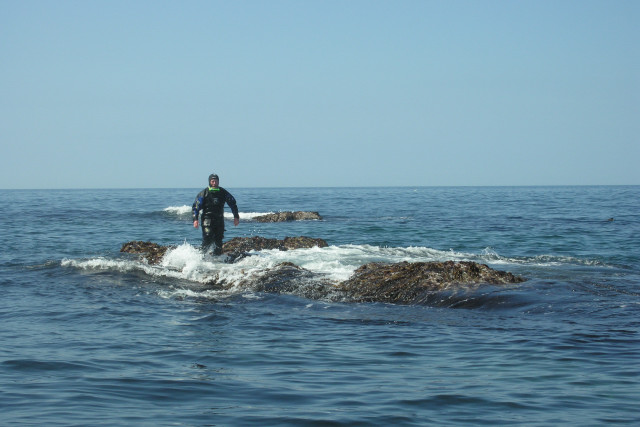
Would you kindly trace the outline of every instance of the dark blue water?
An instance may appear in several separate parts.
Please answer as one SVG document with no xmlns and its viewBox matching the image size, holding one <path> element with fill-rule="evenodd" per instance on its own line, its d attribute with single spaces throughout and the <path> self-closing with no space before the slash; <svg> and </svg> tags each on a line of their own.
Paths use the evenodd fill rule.
<svg viewBox="0 0 640 427">
<path fill-rule="evenodd" d="M 640 187 L 560 187 L 229 189 L 238 200 L 242 221 L 237 229 L 228 221 L 226 239 L 238 236 L 286 237 L 302 235 L 327 239 L 330 247 L 286 252 L 264 251 L 231 266 L 199 254 L 200 231 L 192 228 L 189 207 L 199 189 L 0 191 L 0 425 L 428 425 L 640 425 Z M 251 289 L 250 279 L 283 260 L 293 262 L 337 283 L 367 261 L 428 261 L 471 260 L 527 277 L 527 281 L 518 285 L 480 287 L 443 294 L 430 305 L 409 306 L 329 300 L 293 291 L 286 294 L 262 294 Z M 144 239 L 177 246 L 159 266 L 150 266 L 118 252 L 123 242 Z M 285 210 L 314 210 L 324 216 L 322 221 L 264 224 L 251 220 L 256 214 Z M 214 276 L 234 285 L 227 291 L 213 290 L 205 284 Z"/>
</svg>

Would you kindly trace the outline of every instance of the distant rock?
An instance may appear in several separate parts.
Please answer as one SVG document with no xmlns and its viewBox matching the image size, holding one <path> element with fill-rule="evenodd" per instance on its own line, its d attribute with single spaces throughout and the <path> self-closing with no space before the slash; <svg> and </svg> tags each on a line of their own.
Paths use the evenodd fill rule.
<svg viewBox="0 0 640 427">
<path fill-rule="evenodd" d="M 298 211 L 292 212 L 289 211 L 285 212 L 272 213 L 263 215 L 255 217 L 254 220 L 258 222 L 264 223 L 277 222 L 282 222 L 304 220 L 321 220 L 322 218 L 318 212 Z"/>
<path fill-rule="evenodd" d="M 427 303 L 434 294 L 455 287 L 462 287 L 467 288 L 479 284 L 506 284 L 523 282 L 525 279 L 508 272 L 494 270 L 486 265 L 473 262 L 418 262 L 414 263 L 404 262 L 391 264 L 379 263 L 370 263 L 359 267 L 349 279 L 339 284 L 338 288 L 355 301 L 364 302 L 383 302 L 401 304 L 416 304 Z"/>
</svg>

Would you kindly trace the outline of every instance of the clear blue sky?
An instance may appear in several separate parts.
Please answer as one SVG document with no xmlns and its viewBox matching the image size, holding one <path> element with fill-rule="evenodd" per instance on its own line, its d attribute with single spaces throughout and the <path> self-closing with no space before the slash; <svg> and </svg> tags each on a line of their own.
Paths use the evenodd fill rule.
<svg viewBox="0 0 640 427">
<path fill-rule="evenodd" d="M 225 187 L 347 186 L 640 184 L 640 1 L 447 0 L 197 1 L 68 1 L 0 0 L 0 188 L 105 188 L 204 187 L 208 173 L 218 172 Z"/>
</svg>

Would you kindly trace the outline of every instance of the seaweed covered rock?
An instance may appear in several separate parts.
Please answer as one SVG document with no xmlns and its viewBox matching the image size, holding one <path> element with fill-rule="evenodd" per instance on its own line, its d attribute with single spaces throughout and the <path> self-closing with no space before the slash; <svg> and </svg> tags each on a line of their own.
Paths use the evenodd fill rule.
<svg viewBox="0 0 640 427">
<path fill-rule="evenodd" d="M 381 263 L 370 263 L 359 267 L 349 279 L 339 284 L 338 288 L 355 301 L 366 302 L 382 302 L 402 304 L 415 304 L 426 303 L 435 293 L 447 290 L 453 287 L 461 287 L 468 288 L 477 284 L 502 284 L 519 283 L 525 281 L 522 277 L 516 276 L 511 273 L 492 269 L 486 265 L 473 262 L 459 262 L 447 261 L 445 262 L 418 262 L 414 263 L 404 262 L 391 264 Z"/>
<path fill-rule="evenodd" d="M 162 258 L 170 247 L 159 245 L 155 243 L 142 241 L 131 241 L 122 245 L 120 252 L 138 254 L 142 255 L 144 259 L 146 259 L 149 264 L 158 264 Z"/>
<path fill-rule="evenodd" d="M 302 211 L 296 211 L 294 212 L 288 211 L 284 212 L 272 213 L 255 217 L 254 220 L 261 223 L 280 222 L 294 221 L 305 220 L 321 220 L 322 218 L 318 212 Z"/>
<path fill-rule="evenodd" d="M 258 236 L 252 237 L 237 237 L 228 241 L 223 244 L 223 253 L 256 251 L 267 249 L 278 249 L 283 251 L 296 249 L 318 247 L 327 247 L 328 245 L 326 241 L 322 239 L 303 236 L 295 237 L 286 237 L 283 239 L 278 239 L 266 238 Z"/>
</svg>

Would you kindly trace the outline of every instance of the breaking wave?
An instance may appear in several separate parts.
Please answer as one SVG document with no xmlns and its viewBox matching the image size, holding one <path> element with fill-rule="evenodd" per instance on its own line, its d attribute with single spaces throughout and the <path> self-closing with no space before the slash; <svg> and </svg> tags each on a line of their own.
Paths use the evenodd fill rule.
<svg viewBox="0 0 640 427">
<path fill-rule="evenodd" d="M 594 260 L 583 260 L 571 257 L 543 255 L 532 257 L 503 257 L 488 248 L 478 254 L 459 252 L 453 250 L 445 251 L 422 247 L 382 247 L 370 245 L 340 245 L 321 248 L 299 249 L 286 251 L 274 250 L 251 251 L 250 255 L 234 263 L 225 263 L 225 256 L 219 257 L 204 254 L 197 248 L 186 242 L 168 251 L 158 265 L 151 265 L 138 259 L 123 255 L 116 258 L 100 257 L 82 260 L 72 259 L 65 259 L 60 263 L 64 267 L 71 267 L 86 270 L 119 272 L 124 273 L 139 272 L 152 277 L 176 279 L 183 280 L 197 284 L 207 284 L 213 282 L 224 283 L 228 288 L 258 277 L 282 263 L 292 263 L 309 271 L 326 281 L 338 283 L 348 279 L 359 266 L 372 262 L 384 262 L 395 263 L 399 262 L 462 261 L 473 261 L 508 270 L 518 269 L 522 267 L 535 267 L 565 264 L 581 266 L 602 265 Z"/>
</svg>

